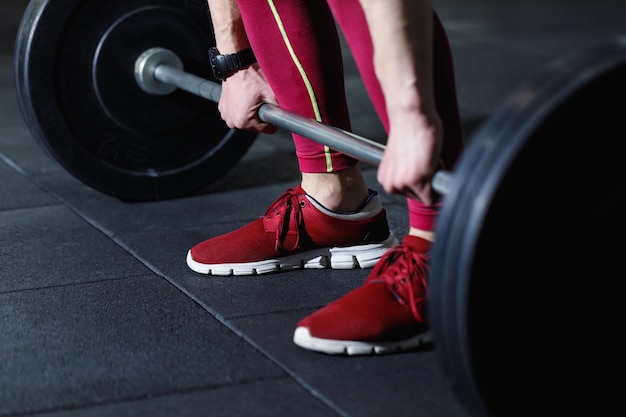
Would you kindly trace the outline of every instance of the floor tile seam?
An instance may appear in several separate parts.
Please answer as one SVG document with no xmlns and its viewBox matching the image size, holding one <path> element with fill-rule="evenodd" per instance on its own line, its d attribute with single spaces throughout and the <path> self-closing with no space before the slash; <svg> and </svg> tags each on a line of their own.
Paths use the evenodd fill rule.
<svg viewBox="0 0 626 417">
<path fill-rule="evenodd" d="M 333 411 L 340 417 L 351 417 L 331 400 L 327 398 L 317 389 L 308 383 L 293 370 L 284 364 L 276 357 L 264 349 L 243 331 L 200 299 L 194 293 L 160 271 L 148 261 L 143 262 L 158 275 L 162 277 L 172 285 L 188 297 L 234 334 L 240 338 L 286 374 L 306 392 L 324 404 Z"/>
<path fill-rule="evenodd" d="M 80 209 L 76 209 L 75 212 L 93 227 L 99 230 L 108 238 L 132 256 L 145 265 L 148 261 L 136 253 L 136 251 L 126 242 L 127 238 L 145 235 L 151 235 L 163 233 L 173 233 L 172 229 L 167 227 L 159 228 L 151 228 L 148 230 L 136 230 L 125 233 L 119 233 L 105 227 L 100 223 L 98 218 L 94 216 L 90 216 L 81 214 Z M 190 226 L 176 229 L 176 234 L 182 234 L 185 232 L 199 230 L 206 231 L 207 227 L 212 227 L 218 225 L 220 226 L 232 224 L 234 226 L 233 230 L 255 220 L 260 216 L 248 218 L 232 221 Z"/>
<path fill-rule="evenodd" d="M 97 218 L 89 215 L 84 212 L 80 208 L 80 207 L 65 200 L 62 195 L 56 192 L 52 189 L 46 188 L 47 192 L 56 199 L 65 207 L 103 235 L 123 248 L 128 252 L 124 246 L 120 245 L 115 233 L 107 228 L 100 224 Z"/>
<path fill-rule="evenodd" d="M 201 385 L 179 389 L 168 390 L 157 394 L 149 393 L 142 395 L 130 396 L 96 402 L 87 402 L 82 404 L 43 408 L 27 412 L 0 414 L 0 417 L 16 417 L 43 416 L 47 414 L 55 414 L 61 412 L 73 412 L 81 410 L 91 410 L 103 407 L 135 403 L 139 403 L 148 400 L 154 400 L 183 395 L 230 388 L 233 387 L 249 385 L 257 383 L 270 382 L 284 380 L 288 380 L 287 376 L 270 376 L 261 378 L 244 380 L 236 383 L 213 384 Z"/>
<path fill-rule="evenodd" d="M 288 309 L 274 309 L 270 311 L 256 312 L 248 314 L 237 314 L 221 316 L 228 321 L 233 321 L 257 317 L 261 317 L 270 315 L 281 314 L 286 314 L 300 312 L 304 313 L 317 310 L 326 306 L 326 304 L 318 304 L 310 306 L 303 307 L 299 307 Z"/>
<path fill-rule="evenodd" d="M 0 291 L 0 296 L 14 294 L 33 292 L 45 290 L 66 288 L 71 287 L 78 287 L 106 283 L 110 283 L 127 280 L 136 279 L 151 279 L 155 276 L 144 272 L 143 274 L 131 275 L 107 279 L 103 279 L 84 281 L 78 282 L 44 286 L 31 288 L 26 288 L 4 291 Z"/>
<path fill-rule="evenodd" d="M 148 267 L 145 262 L 120 239 L 116 236 L 114 232 L 104 227 L 94 218 L 86 214 L 78 207 L 66 201 L 57 193 L 52 189 L 42 186 L 37 180 L 26 173 L 17 166 L 19 171 L 29 179 L 36 186 L 40 188 L 58 202 L 57 204 L 52 204 L 42 207 L 62 207 L 67 209 L 115 244 L 145 266 L 151 271 L 154 272 L 152 268 Z M 0 152 L 0 159 L 2 158 L 2 154 Z M 121 277 L 125 279 L 129 277 Z"/>
<path fill-rule="evenodd" d="M 28 171 L 4 153 L 0 152 L 0 161 L 4 162 L 9 168 L 11 168 L 23 177 L 31 184 L 56 201 L 55 203 L 36 205 L 24 207 L 24 209 L 44 207 L 49 207 L 64 206 L 71 209 L 71 206 L 67 204 L 59 194 L 55 193 L 53 189 L 45 185 L 40 181 L 41 175 L 39 176 Z M 1 212 L 6 210 L 0 210 Z M 71 210 L 75 212 L 77 210 Z"/>
<path fill-rule="evenodd" d="M 5 208 L 0 208 L 0 214 L 18 213 L 23 211 L 34 210 L 50 208 L 55 208 L 64 207 L 64 204 L 58 202 L 55 203 L 47 203 L 49 204 L 43 203 L 39 204 L 25 205 L 17 207 Z"/>
<path fill-rule="evenodd" d="M 181 292 L 193 301 L 221 324 L 249 345 L 286 374 L 306 392 L 324 404 L 340 417 L 351 417 L 331 400 L 327 398 L 317 389 L 308 383 L 296 373 L 278 359 L 264 349 L 244 332 L 228 319 L 212 308 L 198 297 L 190 290 L 185 287 L 159 269 L 156 265 L 137 254 L 120 239 L 116 242 L 154 273 L 164 279 Z"/>
<path fill-rule="evenodd" d="M 155 269 L 150 267 L 147 262 L 120 239 L 116 234 L 99 223 L 97 219 L 84 213 L 80 208 L 63 200 L 61 196 L 52 190 L 46 189 L 48 193 L 60 202 L 60 205 L 66 208 L 84 221 L 90 226 L 92 227 L 130 255 L 154 273 L 161 276 L 163 275 L 155 271 Z"/>
<path fill-rule="evenodd" d="M 40 190 L 44 193 L 50 196 L 55 199 L 59 203 L 55 204 L 49 204 L 50 206 L 55 205 L 65 205 L 61 199 L 50 190 L 42 184 L 38 180 L 36 176 L 29 172 L 18 163 L 2 152 L 0 152 L 0 161 L 4 162 L 7 166 L 15 171 Z M 41 206 L 46 206 L 45 204 Z"/>
<path fill-rule="evenodd" d="M 0 152 L 0 161 L 4 162 L 5 164 L 19 173 L 25 177 L 31 179 L 32 182 L 32 176 L 19 164 L 9 157 L 9 156 L 2 152 Z"/>
</svg>

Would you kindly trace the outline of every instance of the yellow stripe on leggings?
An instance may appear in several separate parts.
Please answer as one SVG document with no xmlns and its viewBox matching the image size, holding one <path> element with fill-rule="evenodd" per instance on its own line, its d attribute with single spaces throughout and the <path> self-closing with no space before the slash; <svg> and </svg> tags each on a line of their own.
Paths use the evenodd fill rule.
<svg viewBox="0 0 626 417">
<path fill-rule="evenodd" d="M 291 44 L 273 0 L 267 0 L 269 6 L 272 11 L 274 18 L 281 33 L 282 37 L 295 65 L 296 65 L 308 92 L 309 96 L 315 115 L 315 117 L 318 122 L 322 122 L 317 101 L 309 79 L 296 54 Z M 328 146 L 324 146 L 324 150 L 326 162 L 326 168 L 327 172 L 333 172 L 332 160 L 330 154 L 330 150 Z"/>
</svg>

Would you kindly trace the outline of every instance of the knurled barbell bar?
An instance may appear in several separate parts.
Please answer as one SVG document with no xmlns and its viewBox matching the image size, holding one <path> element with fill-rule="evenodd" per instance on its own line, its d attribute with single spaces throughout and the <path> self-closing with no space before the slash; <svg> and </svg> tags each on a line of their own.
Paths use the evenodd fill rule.
<svg viewBox="0 0 626 417">
<path fill-rule="evenodd" d="M 551 65 L 519 89 L 473 134 L 452 174 L 441 172 L 441 185 L 434 187 L 446 195 L 436 226 L 437 237 L 431 258 L 429 314 L 447 381 L 476 416 L 556 415 L 588 413 L 598 415 L 621 406 L 621 394 L 606 374 L 623 356 L 620 350 L 623 316 L 621 284 L 624 276 L 622 258 L 626 250 L 626 173 L 623 148 L 625 134 L 622 99 L 626 94 L 626 39 L 618 38 Z M 205 0 L 143 0 L 104 2 L 97 0 L 48 0 L 30 2 L 17 35 L 15 68 L 18 102 L 35 139 L 73 175 L 100 191 L 128 200 L 152 200 L 186 194 L 219 177 L 237 162 L 257 135 L 226 128 L 215 105 L 220 90 L 204 80 L 210 76 L 205 53 L 213 41 Z M 312 137 L 323 131 L 325 139 L 342 141 L 336 148 L 377 165 L 383 146 L 288 114 L 273 106 L 263 105 L 259 114 L 263 120 Z M 136 73 L 137 58 L 156 45 L 176 52 L 190 74 L 180 73 L 178 63 L 151 66 L 141 62 Z M 142 87 L 170 89 L 168 95 L 146 94 Z M 179 90 L 187 84 L 175 78 L 193 79 L 192 94 Z"/>
</svg>

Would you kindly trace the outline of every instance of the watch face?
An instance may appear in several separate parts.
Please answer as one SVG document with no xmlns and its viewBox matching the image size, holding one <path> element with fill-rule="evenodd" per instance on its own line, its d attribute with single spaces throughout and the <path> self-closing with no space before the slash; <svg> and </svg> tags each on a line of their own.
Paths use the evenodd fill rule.
<svg viewBox="0 0 626 417">
<path fill-rule="evenodd" d="M 208 51 L 209 56 L 209 60 L 213 73 L 214 77 L 218 80 L 224 81 L 225 78 L 222 66 L 222 61 L 220 60 L 220 56 L 219 52 L 216 47 L 211 47 Z"/>
<path fill-rule="evenodd" d="M 219 52 L 216 47 L 210 47 L 208 51 L 210 61 L 213 61 L 216 56 L 219 55 Z"/>
</svg>

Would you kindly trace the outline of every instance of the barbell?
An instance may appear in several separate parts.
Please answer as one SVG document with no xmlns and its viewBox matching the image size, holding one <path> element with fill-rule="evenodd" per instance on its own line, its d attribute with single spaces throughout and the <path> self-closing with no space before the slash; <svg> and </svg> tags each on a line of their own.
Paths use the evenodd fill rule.
<svg viewBox="0 0 626 417">
<path fill-rule="evenodd" d="M 581 413 L 587 408 L 597 412 L 613 398 L 603 370 L 612 368 L 622 354 L 609 349 L 619 345 L 623 313 L 620 284 L 624 274 L 621 259 L 626 249 L 626 177 L 623 158 L 624 129 L 622 100 L 626 93 L 626 40 L 619 37 L 552 64 L 516 91 L 472 136 L 453 172 L 439 172 L 433 186 L 446 196 L 436 225 L 437 237 L 431 259 L 429 310 L 436 344 L 447 380 L 474 415 L 496 416 Z M 214 42 L 205 0 L 144 0 L 103 2 L 95 0 L 32 0 L 24 15 L 16 43 L 15 73 L 18 102 L 33 137 L 73 175 L 96 190 L 127 200 L 155 200 L 193 193 L 224 174 L 239 161 L 257 135 L 226 128 L 215 105 L 221 90 L 212 80 L 205 52 Z M 362 160 L 377 164 L 384 148 L 380 144 L 288 113 L 275 106 L 263 105 L 258 116 L 263 120 L 326 143 Z"/>
<path fill-rule="evenodd" d="M 175 91 L 167 96 L 156 96 L 144 93 L 134 79 L 133 68 L 136 59 L 144 51 L 156 45 L 173 50 L 183 59 L 187 70 L 204 78 L 212 76 L 207 65 L 207 48 L 215 42 L 205 0 L 143 0 L 103 2 L 88 0 L 46 0 L 30 2 L 25 11 L 18 33 L 15 50 L 15 72 L 17 95 L 24 118 L 36 141 L 66 170 L 91 188 L 127 201 L 151 201 L 172 198 L 195 193 L 222 176 L 238 163 L 257 137 L 256 133 L 229 129 L 220 117 L 216 104 L 182 91 Z"/>
<path fill-rule="evenodd" d="M 218 102 L 221 94 L 221 84 L 202 78 L 184 71 L 183 63 L 173 51 L 160 47 L 154 47 L 145 51 L 137 58 L 134 68 L 135 77 L 142 90 L 150 94 L 159 95 L 165 95 L 170 94 L 178 88 L 213 102 Z M 381 162 L 385 147 L 380 143 L 341 129 L 323 124 L 311 119 L 280 108 L 269 103 L 265 103 L 258 108 L 258 115 L 260 120 L 285 129 L 290 132 L 303 136 L 367 163 L 377 166 Z M 434 189 L 441 194 L 445 194 L 450 177 L 450 172 L 439 170 L 434 176 L 432 181 Z"/>
</svg>

